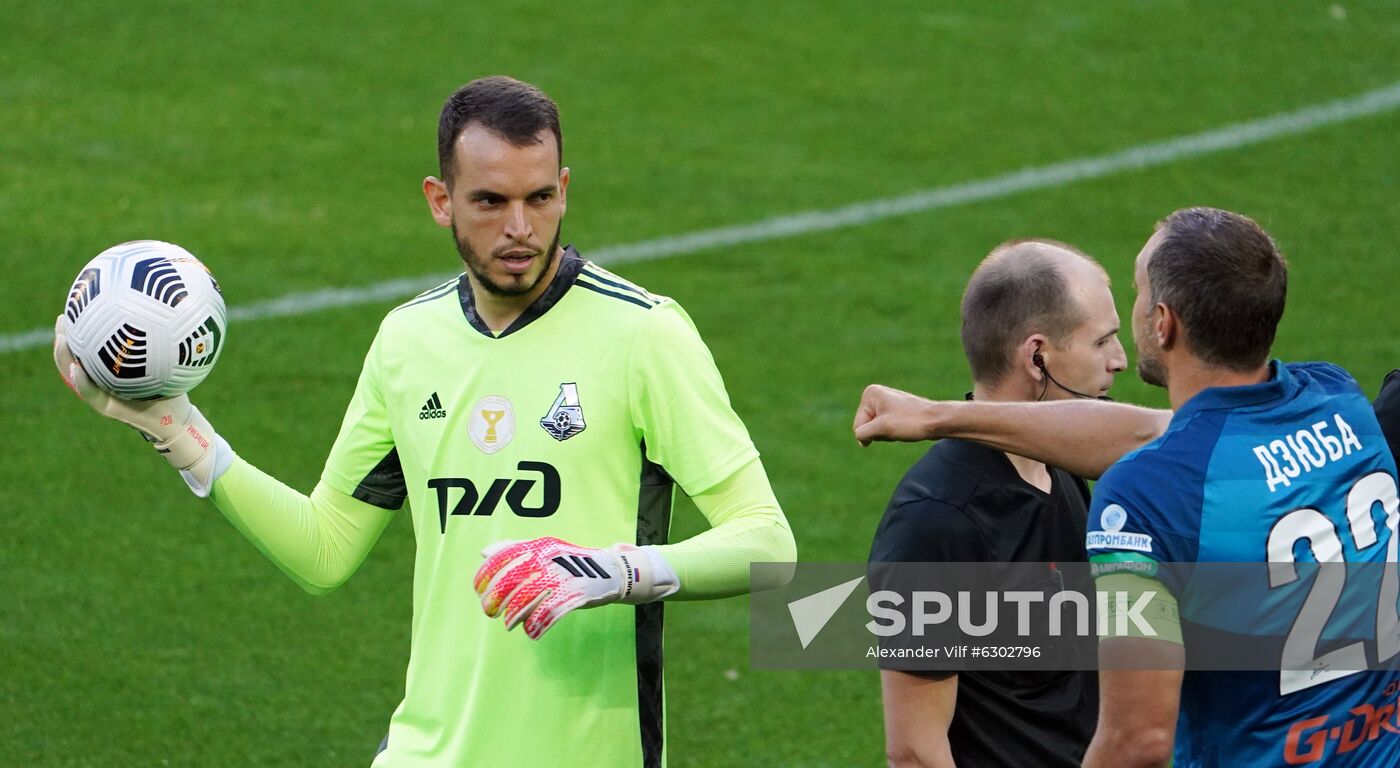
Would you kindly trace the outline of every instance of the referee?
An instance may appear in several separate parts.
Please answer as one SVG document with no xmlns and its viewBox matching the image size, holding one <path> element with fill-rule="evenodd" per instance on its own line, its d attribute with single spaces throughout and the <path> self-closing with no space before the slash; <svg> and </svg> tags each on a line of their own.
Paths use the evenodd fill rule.
<svg viewBox="0 0 1400 768">
<path fill-rule="evenodd" d="M 1040 239 L 998 245 L 973 274 L 962 302 L 962 340 L 974 381 L 973 398 L 980 401 L 1050 400 L 1104 395 L 1127 361 L 1118 337 L 1119 323 L 1106 273 L 1090 257 L 1065 244 Z M 931 562 L 1084 562 L 1088 490 L 1084 481 L 1060 469 L 964 440 L 943 440 L 911 468 L 895 490 L 873 540 L 870 563 Z M 1098 687 L 1093 673 L 1066 671 L 970 671 L 961 673 L 900 671 L 896 661 L 881 670 L 888 764 L 898 767 L 1005 766 L 1078 766 L 1095 729 Z"/>
<path fill-rule="evenodd" d="M 313 594 L 329 592 L 353 574 L 396 511 L 408 502 L 416 541 L 411 650 L 403 700 L 394 712 L 373 768 L 476 765 L 553 766 L 565 765 L 660 766 L 664 760 L 661 599 L 710 599 L 747 592 L 750 562 L 795 560 L 795 544 L 746 429 L 733 410 L 710 353 L 680 306 L 592 264 L 559 239 L 570 173 L 562 164 L 562 137 L 556 105 L 535 87 L 503 76 L 473 81 L 452 94 L 442 111 L 438 134 L 439 176 L 424 179 L 423 190 L 435 222 L 450 230 L 466 271 L 390 312 L 379 327 L 319 483 L 306 497 L 239 458 L 184 396 L 141 404 L 115 400 L 93 387 L 59 335 L 54 355 L 65 380 L 97 411 L 139 428 L 180 471 L 197 495 L 210 497 L 231 522 L 290 577 Z M 679 485 L 713 526 L 690 540 L 668 544 L 672 496 Z"/>
</svg>

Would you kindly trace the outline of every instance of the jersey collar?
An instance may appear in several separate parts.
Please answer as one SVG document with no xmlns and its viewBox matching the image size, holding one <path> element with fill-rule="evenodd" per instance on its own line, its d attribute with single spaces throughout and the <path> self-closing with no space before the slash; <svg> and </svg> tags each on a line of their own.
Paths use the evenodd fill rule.
<svg viewBox="0 0 1400 768">
<path fill-rule="evenodd" d="M 465 318 L 474 329 L 490 338 L 502 338 L 523 328 L 541 316 L 559 302 L 573 284 L 586 262 L 572 245 L 566 245 L 555 275 L 547 288 L 521 315 L 499 334 L 494 334 L 477 313 L 469 277 L 464 274 L 459 282 L 458 291 L 460 304 Z"/>
<path fill-rule="evenodd" d="M 1200 411 L 1233 409 L 1269 403 L 1289 396 L 1298 386 L 1296 379 L 1284 364 L 1274 358 L 1270 363 L 1270 378 L 1266 381 L 1250 385 L 1207 388 L 1192 397 L 1177 410 L 1174 419 L 1184 417 Z"/>
</svg>

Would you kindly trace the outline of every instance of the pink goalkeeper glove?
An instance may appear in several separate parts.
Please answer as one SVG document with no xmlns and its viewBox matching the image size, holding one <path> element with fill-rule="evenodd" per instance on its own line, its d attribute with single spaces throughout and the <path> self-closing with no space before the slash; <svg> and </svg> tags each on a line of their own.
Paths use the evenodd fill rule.
<svg viewBox="0 0 1400 768">
<path fill-rule="evenodd" d="M 526 634 L 535 640 L 572 610 L 614 603 L 640 604 L 661 599 L 675 592 L 680 587 L 676 574 L 654 549 L 621 544 L 604 549 L 577 546 L 553 537 L 545 537 L 523 542 L 502 541 L 483 549 L 484 561 L 475 574 L 473 587 L 482 598 L 482 606 L 487 616 L 494 618 L 503 614 L 508 631 L 523 621 Z"/>
</svg>

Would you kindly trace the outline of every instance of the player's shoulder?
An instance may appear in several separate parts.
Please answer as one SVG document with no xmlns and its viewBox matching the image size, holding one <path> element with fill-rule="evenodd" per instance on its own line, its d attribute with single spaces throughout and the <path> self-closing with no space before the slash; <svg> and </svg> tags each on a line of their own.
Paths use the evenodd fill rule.
<svg viewBox="0 0 1400 768">
<path fill-rule="evenodd" d="M 1143 556 L 1161 562 L 1188 562 L 1194 560 L 1198 551 L 1208 463 L 1200 461 L 1198 452 L 1188 444 L 1196 433 L 1192 430 L 1181 430 L 1175 435 L 1163 435 L 1158 441 L 1130 454 L 1111 467 L 1100 479 L 1093 489 L 1087 523 L 1086 550 L 1091 558 L 1103 556 Z"/>
<path fill-rule="evenodd" d="M 375 336 L 375 346 L 381 349 L 399 347 L 412 340 L 426 338 L 433 335 L 424 329 L 438 326 L 442 323 L 455 323 L 461 316 L 461 302 L 459 293 L 461 282 L 466 279 L 465 274 L 460 274 L 424 290 L 390 310 L 381 320 Z"/>
<path fill-rule="evenodd" d="M 694 322 L 674 299 L 651 291 L 589 261 L 584 260 L 569 290 L 569 312 L 576 322 L 586 322 L 592 327 L 603 329 L 622 344 L 632 344 L 635 350 L 638 341 L 653 349 L 686 343 L 698 334 Z"/>
<path fill-rule="evenodd" d="M 652 292 L 622 277 L 591 262 L 585 261 L 569 291 L 578 297 L 571 312 L 580 313 L 599 327 L 607 327 L 614 336 L 648 359 L 661 351 L 666 358 L 679 349 L 688 355 L 704 344 L 697 326 L 685 309 L 673 298 Z"/>
<path fill-rule="evenodd" d="M 983 561 L 991 558 L 995 530 L 983 527 L 986 523 L 973 510 L 990 485 L 996 485 L 1001 475 L 998 461 L 1007 461 L 994 449 L 963 440 L 945 440 L 937 443 L 909 468 L 893 492 L 872 543 L 870 562 L 938 561 Z"/>
<path fill-rule="evenodd" d="M 969 441 L 949 439 L 934 444 L 905 474 L 896 488 L 892 501 L 895 506 L 917 502 L 931 502 L 959 509 L 965 508 L 987 481 L 988 475 L 998 468 L 997 462 L 1006 462 L 997 450 Z"/>
<path fill-rule="evenodd" d="M 447 280 L 421 292 L 390 310 L 381 323 L 381 327 L 409 323 L 446 308 L 460 311 L 460 292 L 461 281 L 465 279 L 465 273 L 461 273 Z"/>
<path fill-rule="evenodd" d="M 599 306 L 621 311 L 652 310 L 674 302 L 668 297 L 653 293 L 642 287 L 590 261 L 585 260 L 575 279 L 573 288 L 582 290 L 583 295 L 596 298 Z"/>
<path fill-rule="evenodd" d="M 1091 500 L 1091 492 L 1089 484 L 1084 478 L 1057 467 L 1049 467 L 1050 471 L 1054 479 L 1055 484 L 1063 488 L 1087 507 Z"/>
<path fill-rule="evenodd" d="M 965 509 L 929 499 L 901 500 L 897 494 L 889 503 L 873 535 L 869 557 L 870 563 L 915 562 L 977 562 L 991 559 L 990 536 Z"/>
<path fill-rule="evenodd" d="M 1118 483 L 1147 474 L 1156 476 L 1179 472 L 1186 469 L 1203 474 L 1228 421 L 1227 412 L 1207 410 L 1176 414 L 1162 435 L 1125 455 L 1100 478 L 1099 487 L 1105 482 Z"/>
<path fill-rule="evenodd" d="M 1377 398 L 1379 401 L 1383 399 L 1400 401 L 1400 367 L 1389 372 L 1384 379 L 1382 385 L 1380 393 Z"/>
<path fill-rule="evenodd" d="M 1200 411 L 1188 414 L 1178 414 L 1164 433 L 1155 440 L 1127 454 L 1109 468 L 1094 486 L 1091 506 L 1095 513 L 1115 504 L 1151 514 L 1158 513 L 1177 519 L 1182 509 L 1197 509 L 1202 498 L 1212 458 L 1227 421 L 1227 413 L 1219 411 Z"/>
<path fill-rule="evenodd" d="M 1346 370 L 1332 363 L 1319 361 L 1282 364 L 1302 388 L 1314 389 L 1324 394 L 1333 395 L 1358 395 L 1364 397 L 1361 387 Z"/>
<path fill-rule="evenodd" d="M 1394 456 L 1400 457 L 1400 369 L 1395 369 L 1388 374 L 1374 403 L 1374 413 Z"/>
</svg>

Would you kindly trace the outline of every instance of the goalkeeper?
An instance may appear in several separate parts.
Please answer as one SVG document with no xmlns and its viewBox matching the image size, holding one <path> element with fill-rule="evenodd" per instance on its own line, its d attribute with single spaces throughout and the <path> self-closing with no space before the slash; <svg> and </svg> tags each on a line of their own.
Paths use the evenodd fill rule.
<svg viewBox="0 0 1400 768">
<path fill-rule="evenodd" d="M 408 500 L 416 539 L 411 656 L 403 700 L 392 716 L 374 768 L 457 765 L 663 765 L 662 600 L 716 598 L 748 591 L 750 562 L 795 560 L 795 544 L 746 429 L 733 410 L 710 354 L 683 309 L 596 266 L 559 241 L 568 183 L 556 105 L 536 88 L 505 77 L 476 80 L 453 93 L 441 113 L 438 140 L 440 177 L 424 179 L 423 190 L 436 223 L 450 229 L 467 271 L 391 311 L 380 326 L 319 483 L 307 498 L 239 458 L 185 396 L 149 402 L 120 401 L 95 389 L 58 335 L 54 357 L 64 379 L 94 410 L 141 430 L 201 497 L 209 496 L 228 519 L 292 579 L 313 594 L 330 592 L 352 575 L 396 511 Z M 680 485 L 713 527 L 683 542 L 667 543 L 674 487 Z"/>
</svg>

